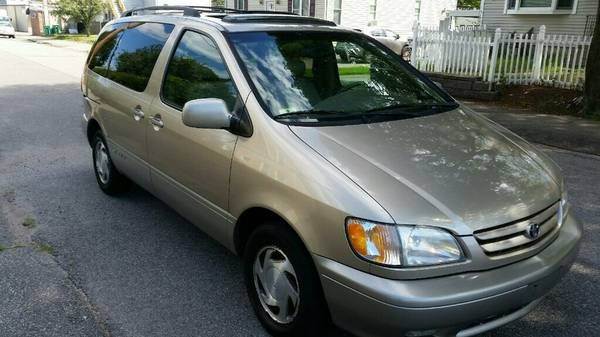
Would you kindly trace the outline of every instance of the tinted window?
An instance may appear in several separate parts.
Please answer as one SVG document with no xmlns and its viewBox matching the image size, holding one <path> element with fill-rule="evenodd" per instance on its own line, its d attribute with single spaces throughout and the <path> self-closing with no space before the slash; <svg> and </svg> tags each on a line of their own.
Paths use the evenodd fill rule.
<svg viewBox="0 0 600 337">
<path fill-rule="evenodd" d="M 117 47 L 110 60 L 108 68 L 108 78 L 127 87 L 137 91 L 144 91 L 146 87 L 155 64 L 164 45 L 174 27 L 173 25 L 154 23 L 130 23 L 127 30 L 124 31 L 119 39 Z"/>
<path fill-rule="evenodd" d="M 119 36 L 122 32 L 124 25 L 111 25 L 102 32 L 95 43 L 90 54 L 88 65 L 89 69 L 105 77 L 111 54 L 118 41 Z"/>
<path fill-rule="evenodd" d="M 185 103 L 191 100 L 203 98 L 219 98 L 224 100 L 231 112 L 234 107 L 237 97 L 237 92 L 217 47 L 211 39 L 199 33 L 189 31 L 184 33 L 168 66 L 167 72 L 162 91 L 163 100 L 168 103 L 178 108 L 182 108 Z"/>
</svg>

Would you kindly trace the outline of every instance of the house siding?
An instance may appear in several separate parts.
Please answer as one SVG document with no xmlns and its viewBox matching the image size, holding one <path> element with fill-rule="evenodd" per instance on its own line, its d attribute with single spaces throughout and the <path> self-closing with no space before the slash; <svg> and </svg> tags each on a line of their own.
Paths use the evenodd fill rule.
<svg viewBox="0 0 600 337">
<path fill-rule="evenodd" d="M 494 30 L 498 27 L 507 32 L 526 33 L 533 27 L 536 33 L 541 25 L 545 25 L 547 34 L 560 34 L 583 35 L 586 29 L 586 24 L 588 16 L 592 17 L 596 16 L 599 0 L 579 0 L 575 14 L 560 14 L 536 15 L 514 14 L 504 14 L 505 0 L 485 0 L 483 7 L 482 23 L 489 30 Z"/>
<path fill-rule="evenodd" d="M 283 12 L 290 12 L 291 2 L 287 0 L 247 0 L 248 6 L 248 10 L 266 10 L 267 6 L 265 5 L 269 2 L 273 2 L 273 10 Z M 325 18 L 325 3 L 329 0 L 312 0 L 311 5 L 314 6 L 314 16 L 320 18 Z M 235 0 L 225 0 L 226 7 L 231 8 L 235 8 Z M 309 1 L 305 0 L 305 6 L 306 10 L 312 13 L 311 7 L 307 1 Z"/>
<path fill-rule="evenodd" d="M 127 10 L 141 7 L 156 6 L 169 5 L 178 6 L 176 5 L 183 6 L 187 5 L 192 6 L 211 6 L 211 0 L 123 0 L 125 6 Z"/>
</svg>

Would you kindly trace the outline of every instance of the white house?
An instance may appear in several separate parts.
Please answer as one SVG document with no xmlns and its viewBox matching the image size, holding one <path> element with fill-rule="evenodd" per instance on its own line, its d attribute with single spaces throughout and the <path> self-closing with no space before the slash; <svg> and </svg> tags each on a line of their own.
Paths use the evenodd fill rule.
<svg viewBox="0 0 600 337">
<path fill-rule="evenodd" d="M 591 35 L 596 22 L 596 17 L 599 0 L 482 0 L 481 8 L 482 12 L 481 22 L 489 30 L 500 28 L 507 32 L 525 33 L 532 29 L 536 32 L 541 25 L 545 25 L 547 34 Z"/>
<path fill-rule="evenodd" d="M 211 6 L 211 0 L 122 0 L 127 10 L 135 8 L 144 7 L 154 6 L 171 5 L 176 6 L 174 5 L 178 5 L 185 6 L 183 5 L 194 6 Z"/>
<path fill-rule="evenodd" d="M 343 26 L 361 29 L 370 25 L 376 25 L 392 29 L 405 38 L 410 37 L 415 21 L 424 26 L 438 26 L 440 21 L 444 18 L 449 11 L 457 9 L 457 0 L 226 0 L 226 7 L 254 10 L 272 10 L 296 13 L 302 15 L 322 18 L 333 21 Z"/>
</svg>

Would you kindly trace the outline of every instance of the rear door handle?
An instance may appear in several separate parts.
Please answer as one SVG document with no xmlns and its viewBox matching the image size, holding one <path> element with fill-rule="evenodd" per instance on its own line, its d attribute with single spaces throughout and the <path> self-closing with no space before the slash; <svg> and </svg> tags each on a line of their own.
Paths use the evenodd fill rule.
<svg viewBox="0 0 600 337">
<path fill-rule="evenodd" d="M 151 124 L 153 125 L 155 130 L 157 131 L 162 128 L 164 127 L 164 122 L 163 122 L 160 114 L 153 115 L 150 119 Z"/>
<path fill-rule="evenodd" d="M 134 120 L 139 122 L 140 121 L 145 117 L 145 115 L 140 105 L 137 105 L 133 110 L 133 116 Z"/>
</svg>

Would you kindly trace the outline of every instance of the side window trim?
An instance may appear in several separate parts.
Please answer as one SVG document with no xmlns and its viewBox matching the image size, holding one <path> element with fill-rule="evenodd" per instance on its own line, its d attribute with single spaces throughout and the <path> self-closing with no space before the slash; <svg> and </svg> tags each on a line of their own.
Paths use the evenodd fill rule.
<svg viewBox="0 0 600 337">
<path fill-rule="evenodd" d="M 241 94 L 237 85 L 232 75 L 228 65 L 222 52 L 217 42 L 213 39 L 211 35 L 207 33 L 196 28 L 187 27 L 183 27 L 180 31 L 174 44 L 172 48 L 168 59 L 162 72 L 162 78 L 159 93 L 159 98 L 161 103 L 174 109 L 181 112 L 183 109 L 172 104 L 165 99 L 163 95 L 163 90 L 165 83 L 167 79 L 167 75 L 171 61 L 175 54 L 186 32 L 191 32 L 199 34 L 205 37 L 211 41 L 215 46 L 229 76 L 237 94 L 239 100 L 244 104 Z"/>
</svg>

